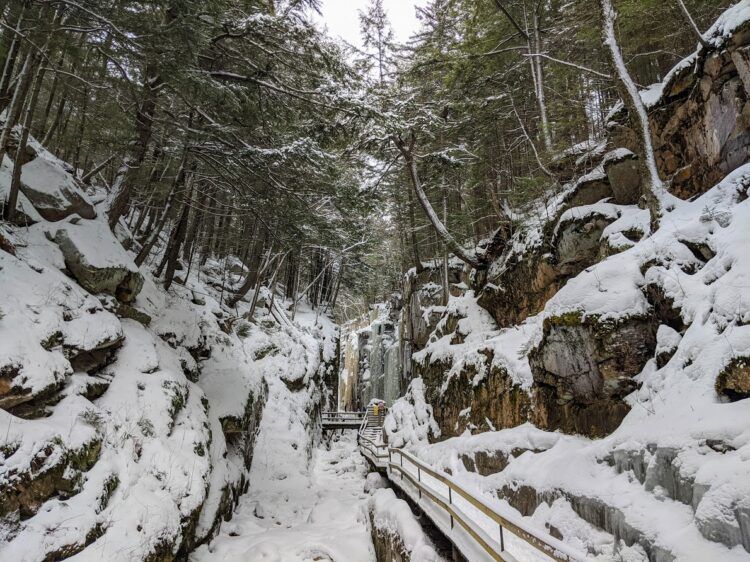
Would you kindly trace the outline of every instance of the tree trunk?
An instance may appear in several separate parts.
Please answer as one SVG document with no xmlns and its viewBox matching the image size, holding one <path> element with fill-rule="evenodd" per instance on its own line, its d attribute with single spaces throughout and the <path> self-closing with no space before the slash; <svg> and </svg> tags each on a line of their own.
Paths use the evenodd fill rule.
<svg viewBox="0 0 750 562">
<path fill-rule="evenodd" d="M 417 274 L 421 273 L 424 269 L 419 252 L 418 238 L 417 237 L 416 228 L 415 213 L 413 195 L 411 190 L 407 190 L 408 194 L 408 205 L 410 229 L 410 236 L 414 261 Z"/>
<path fill-rule="evenodd" d="M 447 230 L 435 212 L 424 191 L 420 181 L 413 151 L 415 140 L 413 132 L 409 146 L 399 137 L 392 137 L 392 139 L 400 151 L 404 158 L 407 170 L 411 180 L 414 191 L 426 215 L 432 224 L 437 234 L 454 254 L 467 264 L 476 269 L 485 269 L 487 264 L 483 263 L 477 256 L 466 251 L 453 237 Z"/>
<path fill-rule="evenodd" d="M 15 90 L 9 107 L 7 111 L 7 117 L 0 135 L 0 161 L 1 163 L 7 151 L 7 147 L 13 128 L 17 123 L 24 105 L 35 67 L 37 63 L 36 50 L 30 49 L 25 59 L 21 70 L 18 76 Z"/>
<path fill-rule="evenodd" d="M 192 176 L 187 181 L 188 186 L 185 200 L 182 206 L 181 212 L 172 237 L 166 253 L 167 261 L 164 283 L 164 289 L 168 291 L 174 278 L 174 274 L 176 270 L 182 244 L 186 236 L 191 205 L 193 180 L 192 182 Z"/>
<path fill-rule="evenodd" d="M 130 198 L 131 185 L 136 173 L 144 161 L 147 151 L 152 132 L 158 97 L 163 81 L 154 64 L 148 64 L 144 75 L 143 98 L 136 112 L 135 121 L 135 138 L 130 142 L 129 152 L 125 157 L 112 182 L 112 188 L 109 198 L 108 220 L 110 228 L 113 229 L 127 208 Z"/>
<path fill-rule="evenodd" d="M 4 39 L 9 33 L 11 38 L 7 53 L 3 66 L 3 73 L 0 79 L 0 111 L 4 110 L 10 100 L 9 90 L 16 61 L 22 41 L 21 34 L 21 29 L 24 13 L 26 9 L 26 1 L 21 6 L 17 18 L 14 31 L 7 30 L 7 34 L 3 34 Z"/>
<path fill-rule="evenodd" d="M 142 265 L 148 257 L 153 247 L 157 241 L 165 225 L 172 208 L 175 196 L 178 190 L 178 186 L 185 181 L 184 163 L 173 182 L 164 207 L 155 228 L 148 227 L 145 232 L 150 232 L 139 253 L 134 260 L 137 265 Z"/>
<path fill-rule="evenodd" d="M 686 21 L 686 22 L 693 32 L 696 37 L 698 41 L 704 48 L 708 48 L 709 46 L 708 42 L 704 38 L 697 25 L 692 17 L 683 0 L 676 0 L 682 14 Z"/>
<path fill-rule="evenodd" d="M 611 0 L 598 0 L 601 14 L 602 38 L 607 51 L 614 76 L 618 78 L 618 85 L 623 101 L 627 107 L 630 121 L 637 134 L 639 147 L 639 162 L 644 180 L 644 187 L 643 194 L 650 212 L 653 227 L 657 225 L 662 212 L 662 201 L 665 195 L 666 191 L 658 173 L 647 111 L 638 90 L 627 69 L 615 33 L 615 23 L 617 15 Z"/>
<path fill-rule="evenodd" d="M 22 168 L 29 136 L 29 130 L 31 126 L 34 111 L 42 84 L 44 72 L 44 68 L 39 65 L 34 81 L 31 98 L 27 103 L 25 116 L 22 124 L 22 128 L 18 144 L 9 194 L 8 205 L 8 218 L 10 222 L 16 221 L 16 215 Z"/>
<path fill-rule="evenodd" d="M 534 68 L 536 92 L 536 96 L 539 107 L 543 142 L 546 150 L 549 152 L 552 147 L 552 141 L 547 110 L 546 97 L 544 89 L 544 75 L 540 56 L 532 56 L 532 63 Z M 535 54 L 542 53 L 542 44 L 540 30 L 540 19 L 538 13 L 539 5 L 533 11 L 533 41 Z"/>
</svg>

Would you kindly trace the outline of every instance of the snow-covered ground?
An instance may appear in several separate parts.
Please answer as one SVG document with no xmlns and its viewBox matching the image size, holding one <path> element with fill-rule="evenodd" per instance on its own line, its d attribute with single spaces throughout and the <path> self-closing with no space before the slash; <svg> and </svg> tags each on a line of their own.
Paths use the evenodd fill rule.
<svg viewBox="0 0 750 562">
<path fill-rule="evenodd" d="M 284 428 L 264 434 L 264 429 L 273 422 L 268 413 L 275 408 L 269 406 L 263 421 L 250 481 L 250 490 L 241 500 L 239 508 L 230 522 L 224 523 L 218 537 L 208 545 L 200 548 L 190 557 L 191 562 L 318 561 L 355 562 L 371 562 L 374 558 L 365 508 L 368 496 L 364 491 L 367 470 L 365 461 L 356 450 L 355 433 L 348 432 L 330 444 L 330 450 L 322 443 L 313 450 L 313 459 L 309 466 L 293 447 Z M 273 461 L 282 454 L 288 454 L 288 462 L 280 465 Z"/>
</svg>

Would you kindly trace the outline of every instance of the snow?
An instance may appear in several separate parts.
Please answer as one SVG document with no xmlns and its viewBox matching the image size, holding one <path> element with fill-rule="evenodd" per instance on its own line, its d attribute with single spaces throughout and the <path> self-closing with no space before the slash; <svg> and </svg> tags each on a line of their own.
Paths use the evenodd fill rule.
<svg viewBox="0 0 750 562">
<path fill-rule="evenodd" d="M 427 443 L 430 436 L 439 437 L 440 431 L 432 415 L 432 406 L 426 402 L 424 395 L 424 381 L 420 378 L 415 378 L 410 383 L 405 395 L 394 402 L 387 412 L 383 428 L 389 446 L 396 448 L 407 448 L 422 443 Z"/>
<path fill-rule="evenodd" d="M 0 251 L 0 368 L 11 374 L 16 393 L 23 400 L 60 387 L 59 402 L 48 405 L 49 417 L 25 420 L 0 409 L 1 445 L 0 482 L 9 486 L 21 475 L 37 478 L 40 470 L 62 470 L 73 486 L 69 497 L 43 497 L 41 509 L 22 520 L 11 513 L 1 526 L 0 559 L 27 561 L 44 559 L 53 552 L 92 543 L 70 559 L 120 561 L 144 559 L 160 551 L 173 552 L 185 537 L 186 522 L 196 521 L 196 541 L 217 530 L 217 514 L 249 477 L 250 434 L 234 442 L 225 436 L 223 421 L 234 417 L 239 427 L 253 422 L 247 416 L 261 411 L 269 388 L 277 406 L 267 414 L 289 424 L 284 444 L 300 453 L 292 467 L 306 471 L 318 432 L 317 414 L 322 398 L 322 361 L 335 357 L 338 329 L 328 316 L 314 313 L 302 302 L 296 325 L 287 319 L 280 325 L 259 308 L 256 324 L 248 324 L 245 338 L 223 331 L 218 322 L 228 316 L 211 275 L 195 269 L 184 285 L 176 284 L 166 293 L 148 271 L 140 271 L 100 216 L 93 221 L 71 216 L 66 222 L 50 223 L 37 216 L 39 223 L 25 229 L 8 229 L 19 257 Z M 121 267 L 144 276 L 144 286 L 133 305 L 153 318 L 150 327 L 116 317 L 114 297 L 91 295 L 63 272 L 66 263 L 53 237 L 63 229 L 81 253 L 82 261 L 98 268 Z M 92 375 L 74 371 L 68 358 L 78 352 L 94 350 L 114 345 L 114 361 Z M 362 532 L 350 542 L 365 553 L 361 560 L 372 560 L 364 513 L 352 516 Z M 268 426 L 259 436 L 259 448 L 269 457 L 279 443 L 280 434 Z M 58 181 L 44 171 L 59 171 L 71 180 L 63 164 L 49 159 L 38 163 L 39 181 Z M 351 463 L 359 503 L 364 506 L 362 459 Z M 82 471 L 69 462 L 72 455 L 89 454 L 93 465 Z M 261 488 L 275 479 L 259 477 L 270 468 L 257 461 L 252 467 Z M 86 398 L 91 385 L 103 387 L 101 396 Z M 289 303 L 283 302 L 276 313 L 283 322 Z M 293 393 L 286 385 L 299 381 L 304 387 Z M 237 314 L 246 314 L 248 303 L 239 303 Z M 320 520 L 327 517 L 324 506 L 319 508 Z M 240 272 L 241 268 L 234 257 L 229 261 Z M 273 460 L 285 467 L 284 455 Z M 188 380 L 185 370 L 199 382 Z"/>
<path fill-rule="evenodd" d="M 115 268 L 123 268 L 131 272 L 139 271 L 132 258 L 110 232 L 106 222 L 101 220 L 77 220 L 76 222 L 56 223 L 49 230 L 54 239 L 60 232 L 64 232 L 82 256 L 81 263 L 98 269 Z"/>
<path fill-rule="evenodd" d="M 670 327 L 665 325 L 660 325 L 657 331 L 656 339 L 657 339 L 656 355 L 666 352 L 670 352 L 676 349 L 678 346 L 682 337 L 677 331 Z"/>
<path fill-rule="evenodd" d="M 738 508 L 746 506 L 750 491 L 750 403 L 746 400 L 730 402 L 718 396 L 713 383 L 732 357 L 750 356 L 750 301 L 746 298 L 750 280 L 750 263 L 745 252 L 750 245 L 750 198 L 750 165 L 745 165 L 695 200 L 678 202 L 661 219 L 659 229 L 649 234 L 647 212 L 627 208 L 605 237 L 640 226 L 645 238 L 572 278 L 522 330 L 516 325 L 516 343 L 495 345 L 495 349 L 517 358 L 513 372 L 525 372 L 526 355 L 540 337 L 540 323 L 547 318 L 574 312 L 583 320 L 618 321 L 634 316 L 648 316 L 652 310 L 644 295 L 645 284 L 655 284 L 682 310 L 683 334 L 667 326 L 658 327 L 656 352 L 675 351 L 673 359 L 660 370 L 651 360 L 635 379 L 641 387 L 625 399 L 632 408 L 618 429 L 607 437 L 597 440 L 543 431 L 528 424 L 508 429 L 458 437 L 430 445 L 416 439 L 411 448 L 424 462 L 449 472 L 461 483 L 507 513 L 515 510 L 497 498 L 497 490 L 530 486 L 552 498 L 523 519 L 532 524 L 567 529 L 566 542 L 572 546 L 589 548 L 593 556 L 608 561 L 616 548 L 618 557 L 628 560 L 645 560 L 645 553 L 639 545 L 627 547 L 581 520 L 565 497 L 603 503 L 626 525 L 681 560 L 746 560 L 748 555 L 740 545 L 730 549 L 716 540 L 728 536 L 739 537 Z M 691 506 L 672 498 L 666 489 L 646 487 L 628 470 L 621 472 L 609 461 L 614 454 L 646 454 L 644 462 L 650 472 L 658 469 L 653 450 L 675 451 L 674 466 L 680 482 L 693 482 Z M 467 471 L 460 457 L 480 452 L 505 454 L 509 462 L 503 471 L 486 477 Z M 507 332 L 480 326 L 472 340 L 488 346 Z M 475 347 L 445 346 L 456 347 L 453 362 L 469 361 Z M 696 256 L 682 241 L 705 245 L 711 251 L 703 257 Z M 719 453 L 707 444 L 709 440 L 726 444 L 727 449 Z"/>
<path fill-rule="evenodd" d="M 265 414 L 255 455 L 259 462 L 254 464 L 250 479 L 250 489 L 231 521 L 223 524 L 221 534 L 209 544 L 199 548 L 190 557 L 191 562 L 306 561 L 331 559 L 352 562 L 370 562 L 374 559 L 365 510 L 369 496 L 364 491 L 366 468 L 364 459 L 357 453 L 354 434 L 350 432 L 331 442 L 329 449 L 323 444 L 309 451 L 313 458 L 309 461 L 303 448 L 294 449 L 290 446 L 294 439 L 309 439 L 304 428 L 293 422 L 291 427 L 270 427 L 279 421 L 274 415 L 266 419 Z M 298 407 L 287 402 L 282 407 Z M 281 413 L 274 408 L 273 414 Z"/>
<path fill-rule="evenodd" d="M 13 167 L 12 162 L 7 155 L 3 157 L 2 166 L 0 166 L 0 200 L 4 203 L 7 201 L 10 189 Z M 39 213 L 24 194 L 19 191 L 17 208 L 34 223 L 44 220 Z"/>
<path fill-rule="evenodd" d="M 559 219 L 555 229 L 555 235 L 558 233 L 561 226 L 569 222 L 576 221 L 591 217 L 600 216 L 613 221 L 622 215 L 623 206 L 617 205 L 603 201 L 594 204 L 574 207 L 563 212 Z"/>
<path fill-rule="evenodd" d="M 726 39 L 730 38 L 738 28 L 750 20 L 750 0 L 741 0 L 721 14 L 714 23 L 703 35 L 704 39 L 711 43 L 715 47 L 721 46 Z"/>
<path fill-rule="evenodd" d="M 443 560 L 437 553 L 433 545 L 422 529 L 421 525 L 413 514 L 407 502 L 397 498 L 392 489 L 378 489 L 369 501 L 369 508 L 373 514 L 373 522 L 376 529 L 382 533 L 395 535 L 403 545 L 411 562 L 438 562 Z"/>
<path fill-rule="evenodd" d="M 41 150 L 37 157 L 22 166 L 21 181 L 35 191 L 44 193 L 53 200 L 57 207 L 63 207 L 67 204 L 67 200 L 61 196 L 64 192 L 74 193 L 91 206 L 90 200 L 80 188 L 73 176 L 66 170 L 63 163 L 46 150 Z"/>
<path fill-rule="evenodd" d="M 632 317 L 643 316 L 650 310 L 650 306 L 642 291 L 643 279 L 635 253 L 630 250 L 611 257 L 589 268 L 571 280 L 547 302 L 543 314 L 543 318 L 558 317 L 572 313 L 580 314 L 582 321 L 592 316 L 602 321 L 607 320 L 615 321 Z"/>
</svg>

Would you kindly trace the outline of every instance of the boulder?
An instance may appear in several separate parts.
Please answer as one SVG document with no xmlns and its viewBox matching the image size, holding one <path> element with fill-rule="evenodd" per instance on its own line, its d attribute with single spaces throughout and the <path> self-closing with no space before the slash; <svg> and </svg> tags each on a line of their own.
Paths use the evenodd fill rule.
<svg viewBox="0 0 750 562">
<path fill-rule="evenodd" d="M 14 221 L 16 224 L 28 226 L 42 221 L 43 219 L 23 192 L 18 193 L 18 202 L 16 208 L 16 217 Z M 3 164 L 0 168 L 0 212 L 4 212 L 4 206 L 7 201 L 9 193 L 13 168 L 10 160 L 6 157 Z"/>
<path fill-rule="evenodd" d="M 66 321 L 63 325 L 60 334 L 63 352 L 75 371 L 84 372 L 91 374 L 99 371 L 114 361 L 116 351 L 122 344 L 124 337 L 119 320 L 111 313 L 102 309 L 98 302 L 89 296 L 90 301 L 96 302 L 95 308 L 85 311 L 78 316 Z"/>
<path fill-rule="evenodd" d="M 44 157 L 38 157 L 22 166 L 20 190 L 44 219 L 50 221 L 58 221 L 75 214 L 86 219 L 92 219 L 96 217 L 96 212 L 93 205 L 88 199 L 78 181 L 62 167 L 59 163 Z"/>
<path fill-rule="evenodd" d="M 612 188 L 602 166 L 600 166 L 578 179 L 571 190 L 567 194 L 561 207 L 562 211 L 579 206 L 590 205 L 613 196 Z"/>
<path fill-rule="evenodd" d="M 146 313 L 130 305 L 119 302 L 116 308 L 116 313 L 118 317 L 131 319 L 137 321 L 145 327 L 149 326 L 152 320 L 152 317 Z"/>
<path fill-rule="evenodd" d="M 618 204 L 626 205 L 635 204 L 639 201 L 641 193 L 641 185 L 642 181 L 637 156 L 627 149 L 617 149 L 607 154 L 603 161 L 604 170 L 609 182 L 613 195 L 614 201 Z"/>
<path fill-rule="evenodd" d="M 656 362 L 657 368 L 662 368 L 669 362 L 674 355 L 682 337 L 675 329 L 663 324 L 658 327 L 656 338 L 657 342 L 656 353 Z"/>
<path fill-rule="evenodd" d="M 611 206 L 607 206 L 600 209 L 583 207 L 579 213 L 567 213 L 561 218 L 552 241 L 556 263 L 557 275 L 565 278 L 574 276 L 590 266 L 598 262 L 604 253 L 601 242 L 601 238 L 605 228 L 611 223 L 618 218 L 618 211 Z M 570 211 L 577 211 L 576 207 Z"/>
<path fill-rule="evenodd" d="M 68 223 L 56 231 L 54 239 L 62 252 L 66 266 L 74 278 L 87 290 L 94 294 L 105 293 L 115 296 L 118 301 L 128 304 L 134 300 L 143 286 L 143 278 L 134 262 L 112 235 L 104 221 L 81 221 L 77 224 Z"/>
</svg>

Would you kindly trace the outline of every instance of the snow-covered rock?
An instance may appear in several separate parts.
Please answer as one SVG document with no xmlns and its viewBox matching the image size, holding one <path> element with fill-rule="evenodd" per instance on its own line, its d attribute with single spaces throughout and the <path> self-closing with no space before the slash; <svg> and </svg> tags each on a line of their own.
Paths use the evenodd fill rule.
<svg viewBox="0 0 750 562">
<path fill-rule="evenodd" d="M 47 221 L 59 221 L 74 214 L 86 219 L 92 219 L 96 217 L 96 212 L 93 205 L 78 182 L 62 165 L 59 161 L 44 150 L 42 154 L 22 166 L 20 190 L 41 216 Z"/>
<path fill-rule="evenodd" d="M 406 501 L 397 498 L 392 489 L 382 489 L 375 492 L 368 502 L 368 510 L 377 559 L 398 562 L 442 562 L 444 559 L 438 555 L 434 546 L 423 530 Z"/>
<path fill-rule="evenodd" d="M 94 294 L 105 293 L 115 296 L 122 303 L 129 303 L 135 300 L 143 285 L 143 277 L 132 259 L 112 235 L 104 221 L 77 221 L 63 224 L 55 229 L 53 237 L 63 255 L 66 267 L 82 287 Z"/>
</svg>

